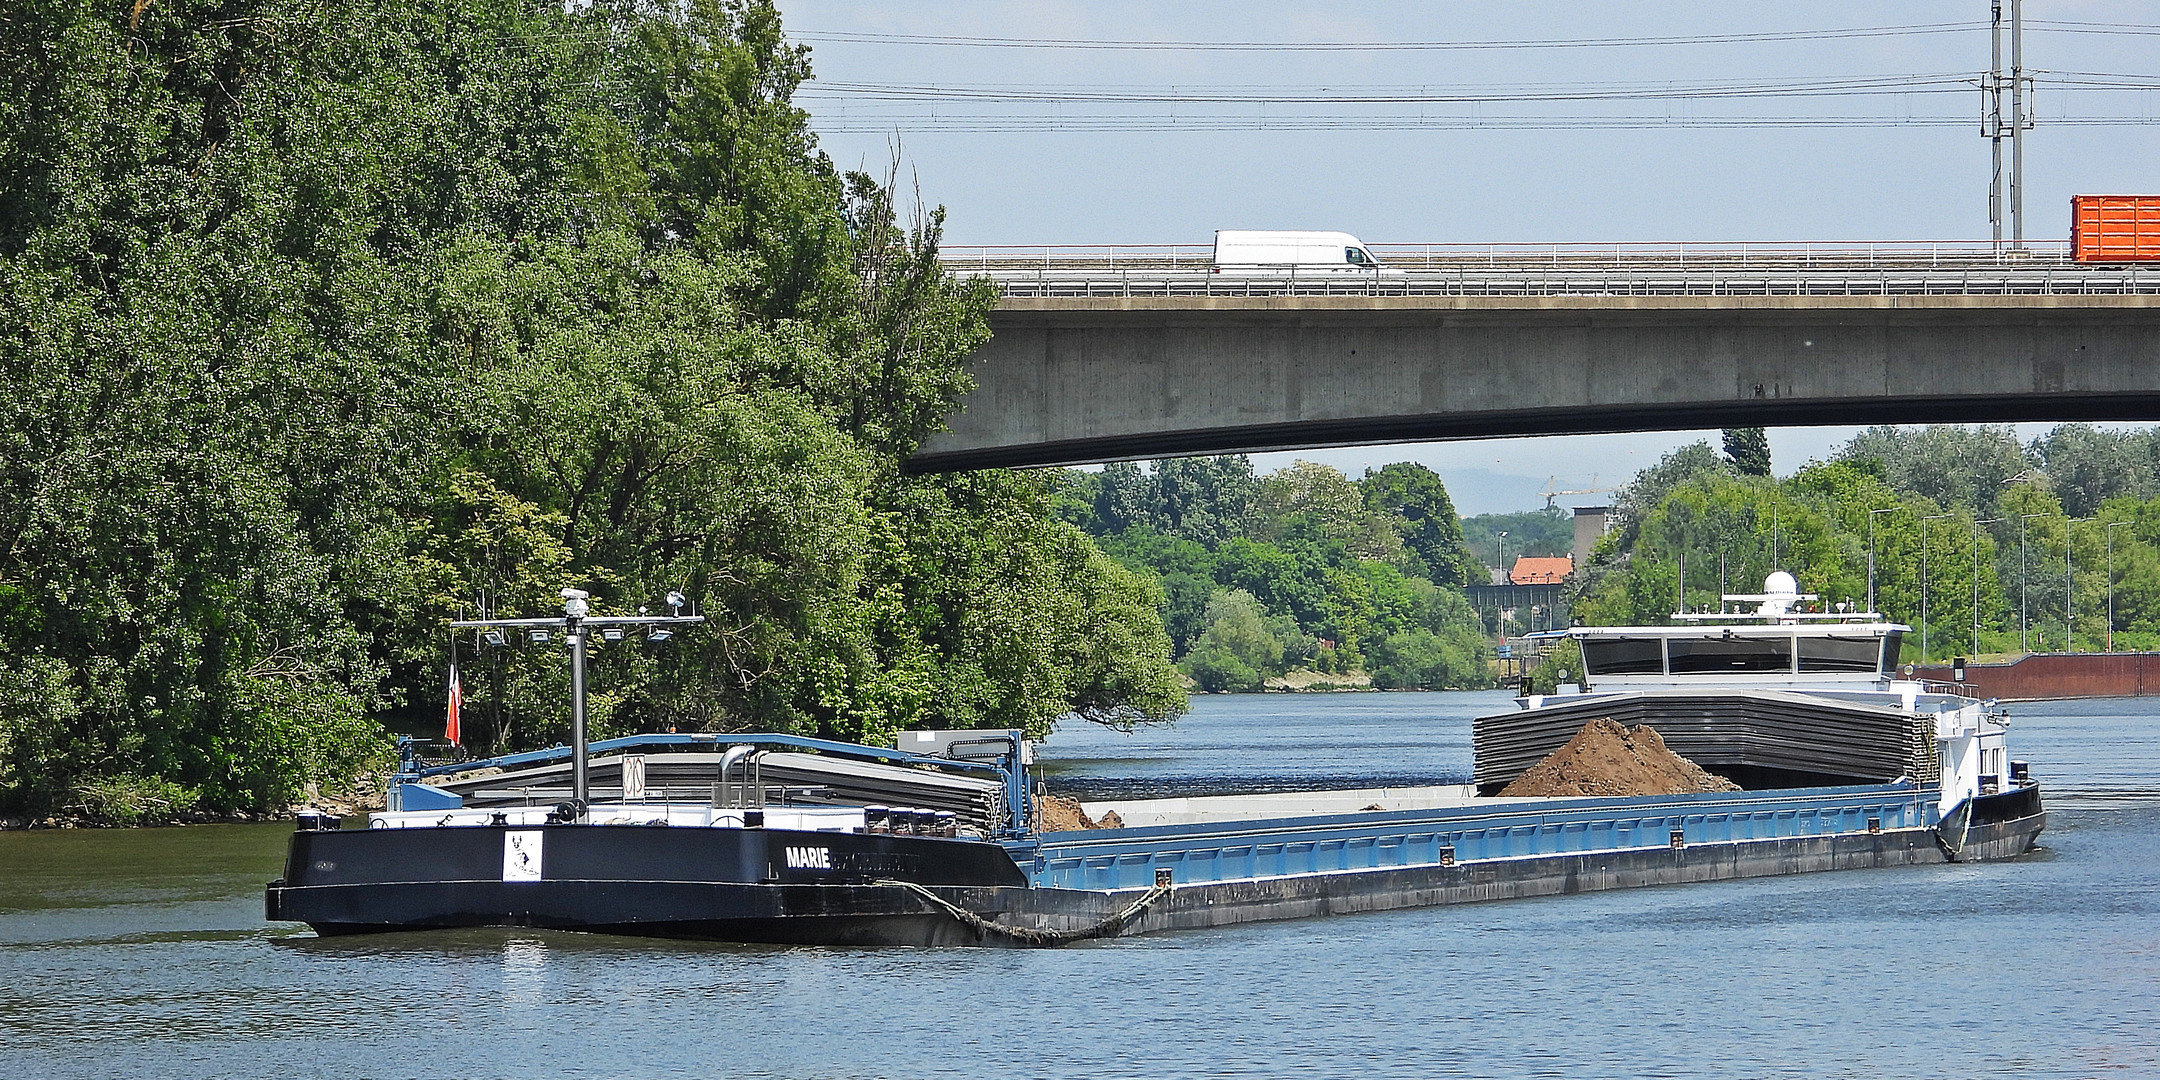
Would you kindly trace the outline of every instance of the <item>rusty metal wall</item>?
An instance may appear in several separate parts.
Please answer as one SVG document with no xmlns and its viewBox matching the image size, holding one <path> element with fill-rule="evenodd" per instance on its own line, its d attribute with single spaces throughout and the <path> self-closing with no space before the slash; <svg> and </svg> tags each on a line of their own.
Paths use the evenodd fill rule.
<svg viewBox="0 0 2160 1080">
<path fill-rule="evenodd" d="M 2011 700 L 2089 697 L 2130 697 L 2160 693 L 2160 653 L 2032 654 L 2007 664 L 1968 664 L 1965 681 L 1983 696 Z M 1917 677 L 1931 681 L 1951 681 L 1951 670 L 1948 664 L 1917 668 Z"/>
</svg>

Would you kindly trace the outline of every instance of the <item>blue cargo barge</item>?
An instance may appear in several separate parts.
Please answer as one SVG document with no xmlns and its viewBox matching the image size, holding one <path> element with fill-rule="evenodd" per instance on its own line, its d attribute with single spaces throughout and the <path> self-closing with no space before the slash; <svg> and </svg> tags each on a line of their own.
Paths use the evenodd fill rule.
<svg viewBox="0 0 2160 1080">
<path fill-rule="evenodd" d="M 580 821 L 530 787 L 527 806 L 508 805 L 486 776 L 439 787 L 420 775 L 400 786 L 406 808 L 374 815 L 368 829 L 325 828 L 319 820 L 296 831 L 284 878 L 268 888 L 269 918 L 308 922 L 326 934 L 497 924 L 794 944 L 1041 945 L 1087 938 L 1320 915 L 1818 871 L 1900 866 L 2023 853 L 2045 823 L 2034 782 L 1976 799 L 1945 820 L 1935 794 L 1912 783 L 1628 798 L 1477 800 L 1441 807 L 1036 834 L 1018 814 L 1000 836 L 913 808 L 837 805 L 830 790 L 768 788 L 763 808 L 726 807 L 657 788 L 636 799 L 595 801 Z M 593 765 L 603 784 L 641 749 L 675 751 L 644 755 L 648 775 L 715 768 L 714 755 L 617 739 Z M 895 779 L 862 767 L 933 772 L 938 764 L 874 748 L 829 744 L 813 756 L 851 765 L 851 780 Z M 759 753 L 789 755 L 815 740 L 753 735 L 727 745 L 789 747 Z M 989 777 L 1002 789 L 1024 782 L 1024 770 Z M 490 792 L 467 807 L 451 786 Z M 461 775 L 503 766 L 471 762 Z"/>
<path fill-rule="evenodd" d="M 387 808 L 353 830 L 322 814 L 302 814 L 282 876 L 265 893 L 268 918 L 308 923 L 324 935 L 499 925 L 756 942 L 862 945 L 1052 945 L 1084 939 L 1280 919 L 1809 872 L 2013 858 L 2030 850 L 2047 822 L 2037 781 L 2008 755 L 2000 712 L 1951 688 L 1896 678 L 1897 626 L 1864 614 L 1811 621 L 1789 608 L 1803 597 L 1775 574 L 1757 612 L 1755 625 L 1581 630 L 1591 682 L 1477 722 L 1476 784 L 1396 792 L 1388 808 L 1343 812 L 1362 792 L 1182 799 L 1175 815 L 1147 803 L 1110 804 L 1132 828 L 1042 831 L 1030 745 L 1019 731 L 906 732 L 891 749 L 776 734 L 645 735 L 471 762 L 424 764 L 409 743 Z M 1742 791 L 1598 798 L 1510 798 L 1490 791 L 1598 715 L 1638 715 L 1725 769 L 1758 781 Z"/>
<path fill-rule="evenodd" d="M 1931 829 L 1925 799 L 1910 785 L 1891 786 L 1596 799 L 1528 800 L 1497 805 L 1343 815 L 1330 817 L 1056 833 L 1033 842 L 1006 844 L 1036 887 L 1090 890 L 1151 886 L 1155 870 L 1169 870 L 1179 882 L 1202 883 L 1294 876 L 1656 850 Z"/>
</svg>

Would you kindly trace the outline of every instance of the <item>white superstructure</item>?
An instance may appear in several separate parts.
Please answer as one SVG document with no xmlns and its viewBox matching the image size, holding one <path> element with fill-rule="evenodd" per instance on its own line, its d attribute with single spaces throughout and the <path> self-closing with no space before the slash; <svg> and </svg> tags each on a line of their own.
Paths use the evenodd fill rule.
<svg viewBox="0 0 2160 1080">
<path fill-rule="evenodd" d="M 2006 748 L 2006 720 L 1992 700 L 1976 700 L 1962 683 L 1929 683 L 1901 675 L 1897 660 L 1908 628 L 1871 612 L 1809 610 L 1816 595 L 1800 593 L 1792 575 L 1779 570 L 1768 576 L 1761 594 L 1724 594 L 1716 611 L 1676 612 L 1677 626 L 1577 627 L 1553 634 L 1577 641 L 1583 655 L 1584 683 L 1553 695 L 1528 695 L 1517 702 L 1527 711 L 1576 710 L 1604 699 L 1613 705 L 1668 702 L 1678 714 L 1709 695 L 1760 703 L 1746 737 L 1778 737 L 1805 705 L 1816 723 L 1809 736 L 1836 730 L 1836 717 L 1849 714 L 1852 730 L 1880 731 L 1895 712 L 1916 741 L 1908 779 L 1938 782 L 1943 813 L 1976 795 L 2006 790 L 2017 779 Z M 1932 749 L 1921 742 L 1932 733 Z"/>
</svg>

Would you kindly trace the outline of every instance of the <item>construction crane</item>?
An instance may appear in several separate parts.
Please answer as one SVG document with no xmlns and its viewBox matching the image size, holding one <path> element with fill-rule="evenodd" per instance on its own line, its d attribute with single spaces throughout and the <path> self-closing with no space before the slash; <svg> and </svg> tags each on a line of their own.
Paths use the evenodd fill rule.
<svg viewBox="0 0 2160 1080">
<path fill-rule="evenodd" d="M 1556 476 L 1549 476 L 1545 489 L 1541 493 L 1546 500 L 1545 509 L 1549 511 L 1556 509 L 1555 497 L 1566 495 L 1603 493 L 1618 490 L 1612 487 L 1597 487 L 1598 474 L 1593 474 L 1590 488 L 1563 490 L 1555 489 Z"/>
</svg>

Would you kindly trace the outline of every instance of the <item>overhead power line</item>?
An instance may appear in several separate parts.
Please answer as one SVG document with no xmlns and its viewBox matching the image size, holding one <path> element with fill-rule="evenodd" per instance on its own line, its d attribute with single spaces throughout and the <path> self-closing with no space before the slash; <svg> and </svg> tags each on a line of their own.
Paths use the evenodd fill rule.
<svg viewBox="0 0 2160 1080">
<path fill-rule="evenodd" d="M 946 47 L 1147 51 L 1444 51 L 1632 47 L 1815 40 L 1939 34 L 1985 29 L 1984 22 L 1943 23 L 1706 35 L 1678 35 L 1606 38 L 1386 42 L 1201 41 L 978 37 L 974 36 L 898 34 L 840 31 L 810 31 L 791 34 L 797 40 Z"/>
<path fill-rule="evenodd" d="M 1974 121 L 1968 116 L 1729 117 L 1635 116 L 1571 117 L 1345 117 L 1339 116 L 1215 117 L 969 117 L 912 117 L 902 121 L 871 117 L 821 118 L 814 126 L 823 134 L 873 134 L 899 131 L 921 133 L 1143 132 L 1488 130 L 1624 130 L 1665 128 L 1720 129 L 1868 129 L 1901 128 L 1970 129 Z M 2050 120 L 2049 126 L 2075 128 L 2152 126 L 2160 121 L 2129 117 Z"/>
<path fill-rule="evenodd" d="M 1952 22 L 1737 33 L 1593 38 L 1515 39 L 1441 41 L 1198 41 L 1070 38 L 1025 38 L 816 30 L 796 32 L 790 36 L 798 41 L 959 48 L 1143 51 L 1302 52 L 1365 51 L 1454 51 L 1628 48 L 1814 41 L 1974 33 L 1988 30 L 1988 23 L 1979 21 Z M 2139 36 L 2160 35 L 2160 25 L 2060 20 L 2030 20 L 2025 27 L 2055 33 Z"/>
<path fill-rule="evenodd" d="M 1558 84 L 1505 87 L 1462 87 L 1357 86 L 1304 88 L 1217 86 L 1161 86 L 955 85 L 843 83 L 811 83 L 804 88 L 804 96 L 833 95 L 855 100 L 1118 104 L 1133 103 L 1252 104 L 1469 104 L 1898 95 L 1921 93 L 1967 93 L 1976 85 L 1976 77 L 1965 72 L 1769 82 L 1724 81 L 1689 84 Z M 2143 85 L 2160 86 L 2160 78 Z"/>
<path fill-rule="evenodd" d="M 1971 113 L 1934 107 L 1916 111 L 1912 104 L 1972 93 L 1983 84 L 1978 73 L 1942 72 L 1801 79 L 1704 81 L 1691 83 L 1609 82 L 1506 85 L 1360 86 L 937 84 L 815 83 L 805 86 L 798 99 L 817 114 L 819 130 L 837 132 L 906 130 L 958 132 L 1040 131 L 1525 129 L 1965 127 L 1976 123 Z M 2061 71 L 2034 79 L 2056 105 L 2049 109 L 2051 126 L 2146 126 L 2156 121 L 2150 107 L 2077 115 L 2058 104 L 2066 100 L 2118 102 L 2123 92 L 2160 90 L 2160 75 Z M 1879 112 L 1859 107 L 1834 113 L 1772 114 L 1777 102 L 1886 102 Z M 1674 111 L 1658 115 L 1600 113 L 1599 106 L 1659 103 Z"/>
<path fill-rule="evenodd" d="M 2056 32 L 2134 36 L 2160 36 L 2160 24 L 2144 24 L 2057 20 L 2026 20 L 2025 26 L 2028 30 L 2033 29 Z"/>
</svg>

